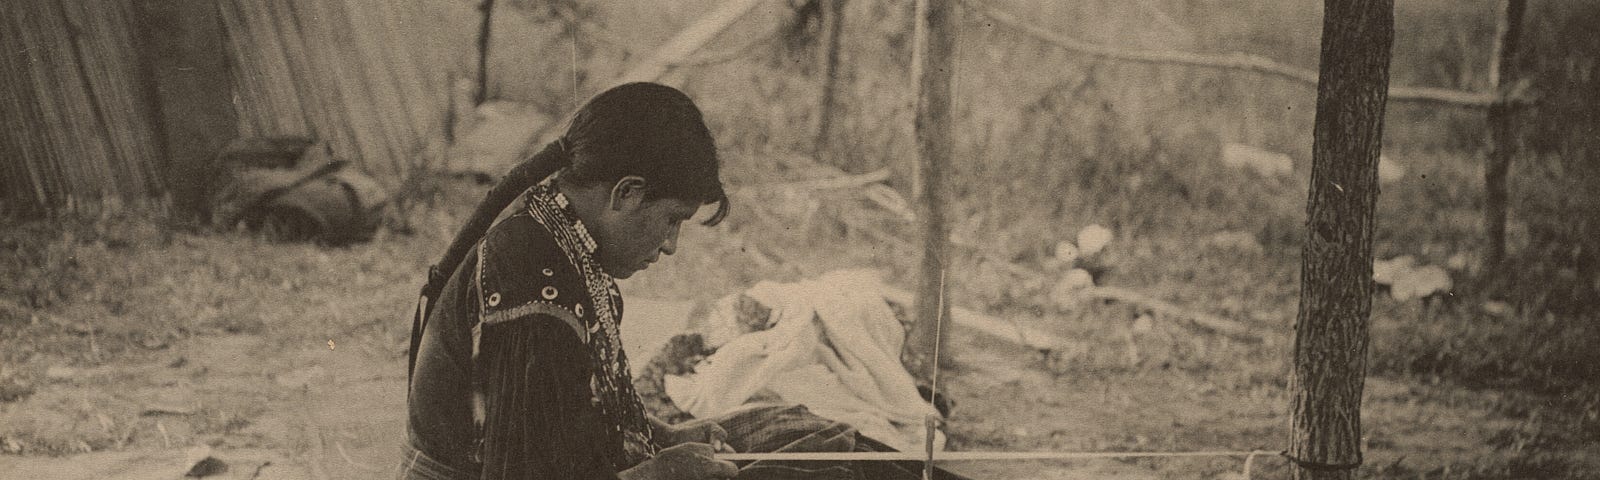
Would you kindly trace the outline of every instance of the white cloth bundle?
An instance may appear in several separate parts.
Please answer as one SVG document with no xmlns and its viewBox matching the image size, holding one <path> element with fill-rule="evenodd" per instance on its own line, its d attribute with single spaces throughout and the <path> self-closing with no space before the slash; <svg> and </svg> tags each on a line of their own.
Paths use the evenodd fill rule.
<svg viewBox="0 0 1600 480">
<path fill-rule="evenodd" d="M 667 393 L 679 407 L 699 418 L 710 418 L 734 410 L 762 392 L 775 394 L 785 402 L 804 405 L 817 415 L 851 425 L 863 434 L 902 451 L 921 451 L 924 447 L 924 418 L 938 412 L 918 394 L 914 381 L 899 360 L 906 333 L 883 297 L 881 283 L 875 272 L 868 270 L 844 270 L 829 273 L 815 279 L 794 283 L 761 282 L 744 293 L 772 310 L 770 329 L 724 338 L 737 329 L 731 309 L 719 308 L 712 314 L 709 339 L 713 346 L 725 341 L 715 353 L 697 365 L 693 376 L 665 378 Z M 942 448 L 942 435 L 934 443 Z"/>
</svg>

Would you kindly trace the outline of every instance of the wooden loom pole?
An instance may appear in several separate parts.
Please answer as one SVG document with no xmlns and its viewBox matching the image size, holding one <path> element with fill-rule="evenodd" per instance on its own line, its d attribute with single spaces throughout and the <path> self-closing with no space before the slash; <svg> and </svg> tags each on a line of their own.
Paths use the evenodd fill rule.
<svg viewBox="0 0 1600 480">
<path fill-rule="evenodd" d="M 1393 34 L 1393 0 L 1326 0 L 1313 141 L 1313 161 L 1307 210 L 1307 235 L 1303 249 L 1300 302 L 1296 320 L 1292 370 L 1289 386 L 1292 416 L 1287 457 L 1294 463 L 1293 479 L 1350 479 L 1362 462 L 1360 409 L 1364 382 L 1372 292 L 1372 247 L 1375 204 L 1379 186 L 1377 176 Z"/>
<path fill-rule="evenodd" d="M 947 270 L 950 250 L 948 227 L 945 220 L 949 184 L 947 175 L 951 152 L 951 84 L 954 47 L 954 3 L 947 1 L 919 0 L 916 5 L 912 70 L 912 83 L 916 94 L 913 130 L 916 144 L 916 164 L 913 182 L 923 247 L 912 314 L 913 322 L 904 354 L 904 361 L 909 371 L 922 383 L 931 385 L 937 366 L 932 357 L 936 347 L 946 341 L 937 334 L 937 319 L 948 317 L 948 306 L 939 300 L 947 297 L 948 287 L 941 279 L 941 272 Z"/>
<path fill-rule="evenodd" d="M 494 0 L 483 0 L 479 7 L 481 11 L 481 20 L 477 40 L 477 68 L 476 85 L 473 98 L 474 106 L 482 105 L 487 99 L 488 79 L 488 58 L 491 44 L 492 22 L 492 15 L 494 8 Z"/>
<path fill-rule="evenodd" d="M 844 24 L 844 10 L 846 6 L 846 0 L 819 0 L 823 12 L 824 32 L 822 37 L 821 60 L 822 66 L 821 75 L 822 87 L 819 100 L 818 123 L 813 146 L 813 155 L 825 159 L 833 158 L 830 146 L 836 113 L 838 106 L 837 102 L 841 55 L 840 49 Z M 836 165 L 849 171 L 847 165 Z M 824 160 L 833 165 L 834 161 Z"/>
<path fill-rule="evenodd" d="M 1482 272 L 1489 272 L 1500 266 L 1505 256 L 1505 237 L 1508 199 L 1507 176 L 1514 151 L 1515 132 L 1511 117 L 1516 106 L 1507 101 L 1489 107 L 1487 117 L 1491 134 L 1490 145 L 1485 174 L 1485 230 L 1487 246 L 1482 265 Z M 1517 81 L 1516 55 L 1519 43 L 1522 19 L 1526 4 L 1525 0 L 1506 0 L 1504 11 L 1497 17 L 1496 41 L 1489 65 L 1489 84 L 1498 95 L 1509 95 L 1510 89 Z"/>
</svg>

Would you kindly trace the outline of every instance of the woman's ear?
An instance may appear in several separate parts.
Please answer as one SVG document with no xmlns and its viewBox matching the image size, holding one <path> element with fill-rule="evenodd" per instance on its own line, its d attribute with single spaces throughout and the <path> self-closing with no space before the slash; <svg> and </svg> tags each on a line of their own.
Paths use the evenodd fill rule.
<svg viewBox="0 0 1600 480">
<path fill-rule="evenodd" d="M 610 194 L 608 206 L 611 210 L 631 210 L 637 208 L 644 202 L 646 183 L 645 178 L 631 174 L 620 179 L 614 184 Z"/>
</svg>

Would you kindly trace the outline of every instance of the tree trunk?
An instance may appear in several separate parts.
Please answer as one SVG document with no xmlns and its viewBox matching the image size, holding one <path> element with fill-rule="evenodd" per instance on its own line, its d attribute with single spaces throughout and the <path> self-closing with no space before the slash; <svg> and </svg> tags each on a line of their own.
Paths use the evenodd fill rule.
<svg viewBox="0 0 1600 480">
<path fill-rule="evenodd" d="M 1485 176 L 1485 225 L 1487 245 L 1481 272 L 1491 272 L 1503 262 L 1505 255 L 1505 239 L 1508 191 L 1506 178 L 1515 148 L 1515 138 L 1512 117 L 1514 106 L 1507 99 L 1510 89 L 1517 81 L 1516 55 L 1522 30 L 1521 24 L 1526 5 L 1525 0 L 1507 0 L 1504 14 L 1497 19 L 1495 51 L 1490 59 L 1489 74 L 1490 86 L 1502 100 L 1488 110 L 1487 118 L 1491 132 L 1491 141 Z"/>
<path fill-rule="evenodd" d="M 473 98 L 474 106 L 482 105 L 487 99 L 488 77 L 488 63 L 491 40 L 492 22 L 492 16 L 495 0 L 483 0 L 479 7 L 481 11 L 481 21 L 477 41 L 478 48 L 476 85 Z"/>
<path fill-rule="evenodd" d="M 1364 380 L 1373 284 L 1372 267 L 1373 212 L 1378 191 L 1377 173 L 1393 36 L 1393 0 L 1326 0 L 1314 131 L 1313 162 L 1307 210 L 1307 234 L 1303 254 L 1301 299 L 1296 322 L 1293 368 L 1290 383 L 1292 417 L 1288 456 L 1295 460 L 1294 478 L 1348 479 L 1362 462 L 1360 408 Z"/>
<path fill-rule="evenodd" d="M 837 108 L 841 38 L 844 27 L 844 12 L 846 0 L 819 0 L 823 10 L 824 33 L 822 39 L 821 58 L 822 68 L 821 73 L 822 87 L 819 104 L 818 125 L 814 142 L 813 154 L 825 162 L 852 172 L 859 167 L 852 165 L 842 165 L 832 159 L 831 153 L 832 129 Z"/>
<path fill-rule="evenodd" d="M 238 119 L 233 103 L 234 85 L 224 26 L 215 2 L 177 0 L 141 0 L 136 5 L 142 67 L 148 83 L 147 93 L 167 161 L 164 167 L 166 179 L 178 210 L 203 217 L 209 213 L 207 180 L 214 178 L 216 153 L 238 134 Z"/>
<path fill-rule="evenodd" d="M 931 384 L 936 378 L 935 351 L 948 335 L 940 335 L 939 319 L 948 318 L 947 285 L 944 278 L 949 258 L 948 228 L 945 219 L 945 206 L 950 188 L 946 176 L 951 150 L 952 129 L 950 124 L 951 62 L 954 52 L 953 16 L 955 12 L 954 2 L 934 0 L 918 0 L 916 6 L 912 77 L 916 93 L 914 132 L 918 162 L 914 181 L 923 245 L 917 292 L 912 313 L 914 321 L 906 349 L 906 366 L 919 380 Z"/>
</svg>

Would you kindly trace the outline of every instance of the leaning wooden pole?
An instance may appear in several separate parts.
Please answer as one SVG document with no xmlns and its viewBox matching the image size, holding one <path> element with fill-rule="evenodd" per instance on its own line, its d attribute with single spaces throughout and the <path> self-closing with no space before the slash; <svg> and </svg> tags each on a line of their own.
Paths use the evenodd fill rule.
<svg viewBox="0 0 1600 480">
<path fill-rule="evenodd" d="M 838 87 L 840 79 L 841 43 L 844 26 L 844 12 L 846 0 L 820 0 L 823 12 L 824 32 L 820 52 L 822 89 L 820 93 L 817 130 L 814 137 L 813 153 L 816 157 L 847 171 L 854 171 L 851 165 L 841 165 L 830 159 L 834 158 L 830 151 L 832 135 L 837 108 Z"/>
<path fill-rule="evenodd" d="M 489 58 L 492 30 L 492 18 L 495 2 L 494 0 L 483 0 L 479 6 L 481 14 L 477 42 L 477 67 L 476 84 L 473 96 L 474 106 L 482 105 L 487 99 L 488 94 Z"/>
<path fill-rule="evenodd" d="M 1365 373 L 1372 291 L 1372 247 L 1375 203 L 1378 190 L 1377 170 L 1386 102 L 1393 29 L 1393 0 L 1326 0 L 1314 130 L 1313 161 L 1307 211 L 1307 232 L 1303 252 L 1301 299 L 1296 320 L 1293 366 L 1290 384 L 1292 418 L 1288 451 L 1296 479 L 1349 479 L 1362 462 L 1360 409 Z"/>
<path fill-rule="evenodd" d="M 934 0 L 918 0 L 916 7 L 911 81 L 916 92 L 914 130 L 917 165 L 914 184 L 923 247 L 916 294 L 913 304 L 913 324 L 906 348 L 906 367 L 920 380 L 931 384 L 937 371 L 933 351 L 944 339 L 939 333 L 936 320 L 949 317 L 949 306 L 945 299 L 949 290 L 945 279 L 949 256 L 949 233 L 945 217 L 949 188 L 947 176 L 951 153 L 951 79 L 954 48 L 954 2 Z"/>
<path fill-rule="evenodd" d="M 1485 233 L 1488 241 L 1481 271 L 1490 272 L 1501 264 L 1506 254 L 1505 241 L 1508 196 L 1507 177 L 1515 148 L 1515 133 L 1512 118 L 1516 103 L 1503 101 L 1489 108 L 1487 118 L 1491 135 L 1485 175 Z M 1496 41 L 1489 67 L 1489 82 L 1492 89 L 1504 99 L 1509 97 L 1518 77 L 1516 58 L 1522 29 L 1521 24 L 1526 5 L 1525 0 L 1506 0 L 1503 14 L 1497 18 Z"/>
</svg>

